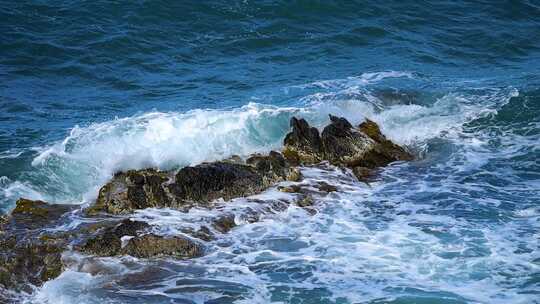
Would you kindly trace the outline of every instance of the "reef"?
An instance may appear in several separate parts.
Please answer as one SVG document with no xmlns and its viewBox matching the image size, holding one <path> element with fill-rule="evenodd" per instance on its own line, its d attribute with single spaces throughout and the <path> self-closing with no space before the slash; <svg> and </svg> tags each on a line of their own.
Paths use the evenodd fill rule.
<svg viewBox="0 0 540 304">
<path fill-rule="evenodd" d="M 320 131 L 303 119 L 294 117 L 290 121 L 291 131 L 285 136 L 282 152 L 272 151 L 267 154 L 253 154 L 244 159 L 238 156 L 219 161 L 209 162 L 170 171 L 162 171 L 152 168 L 119 172 L 100 189 L 96 201 L 89 206 L 62 205 L 20 198 L 11 213 L 0 219 L 0 286 L 6 289 L 27 291 L 59 276 L 69 264 L 63 254 L 67 252 L 76 252 L 83 255 L 99 257 L 126 256 L 143 259 L 166 257 L 185 259 L 203 256 L 206 250 L 205 243 L 216 238 L 217 234 L 227 233 L 238 225 L 234 214 L 224 212 L 215 217 L 206 225 L 198 229 L 187 230 L 180 236 L 161 235 L 155 232 L 151 224 L 129 218 L 134 212 L 148 208 L 168 208 L 186 212 L 194 207 L 213 210 L 219 202 L 228 204 L 232 200 L 259 194 L 278 184 L 277 191 L 296 194 L 295 205 L 308 210 L 309 215 L 315 213 L 313 195 L 327 195 L 338 190 L 337 186 L 321 182 L 308 186 L 302 184 L 301 168 L 326 163 L 348 171 L 360 181 L 369 182 L 376 174 L 376 169 L 396 161 L 409 161 L 414 157 L 404 148 L 387 139 L 375 122 L 368 120 L 355 127 L 346 119 L 330 115 L 330 123 Z M 259 211 L 253 210 L 242 222 L 248 223 L 260 220 Z M 272 210 L 287 208 L 288 202 L 278 200 L 270 204 Z M 79 218 L 79 225 L 70 225 L 72 216 Z"/>
</svg>

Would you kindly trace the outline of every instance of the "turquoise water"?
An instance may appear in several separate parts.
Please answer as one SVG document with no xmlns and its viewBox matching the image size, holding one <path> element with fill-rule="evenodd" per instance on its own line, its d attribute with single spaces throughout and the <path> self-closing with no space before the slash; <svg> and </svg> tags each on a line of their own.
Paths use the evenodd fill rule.
<svg viewBox="0 0 540 304">
<path fill-rule="evenodd" d="M 305 117 L 317 127 L 326 124 L 328 113 L 341 115 L 357 123 L 367 117 L 377 122 L 391 139 L 410 148 L 418 156 L 415 162 L 390 166 L 381 172 L 381 180 L 370 187 L 350 181 L 343 173 L 305 169 L 308 178 L 341 184 L 339 194 L 324 198 L 315 217 L 293 207 L 251 225 L 242 225 L 209 245 L 209 255 L 189 262 L 162 260 L 145 263 L 119 259 L 102 260 L 108 270 L 96 275 L 75 267 L 23 299 L 30 303 L 504 303 L 540 303 L 540 3 L 533 1 L 482 2 L 410 1 L 387 2 L 289 1 L 222 1 L 170 3 L 166 1 L 44 1 L 0 1 L 0 211 L 9 211 L 20 196 L 60 203 L 85 204 L 94 199 L 100 186 L 119 170 L 152 166 L 165 169 L 278 148 L 293 115 Z M 133 216 L 154 223 L 162 233 L 179 233 L 179 227 L 205 216 L 197 211 L 145 210 Z M 235 202 L 240 214 L 245 202 Z"/>
</svg>

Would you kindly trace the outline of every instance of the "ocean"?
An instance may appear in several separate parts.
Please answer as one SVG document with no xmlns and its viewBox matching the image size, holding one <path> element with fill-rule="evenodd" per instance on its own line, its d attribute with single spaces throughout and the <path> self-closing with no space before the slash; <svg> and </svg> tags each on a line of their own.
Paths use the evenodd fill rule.
<svg viewBox="0 0 540 304">
<path fill-rule="evenodd" d="M 395 163 L 380 170 L 378 180 L 368 185 L 353 180 L 340 169 L 303 168 L 305 178 L 337 185 L 338 191 L 320 199 L 315 216 L 293 206 L 267 215 L 258 223 L 243 223 L 209 244 L 205 256 L 191 260 L 155 259 L 147 261 L 124 257 L 99 259 L 105 270 L 97 273 L 74 267 L 28 294 L 20 294 L 21 303 L 366 303 L 377 304 L 540 303 L 540 1 L 148 1 L 0 0 L 0 214 L 11 211 L 19 197 L 86 206 L 95 200 L 99 189 L 117 171 L 153 167 L 166 170 L 229 157 L 279 149 L 293 116 L 302 117 L 321 129 L 328 121 L 328 114 L 342 116 L 356 124 L 368 118 L 378 123 L 386 136 L 414 153 L 415 161 Z M 162 234 L 179 235 L 184 225 L 196 225 L 207 215 L 200 210 L 145 209 L 131 216 L 152 223 Z M 240 215 L 248 203 L 240 198 L 226 205 Z M 259 198 L 279 197 L 283 193 L 271 188 Z"/>
</svg>

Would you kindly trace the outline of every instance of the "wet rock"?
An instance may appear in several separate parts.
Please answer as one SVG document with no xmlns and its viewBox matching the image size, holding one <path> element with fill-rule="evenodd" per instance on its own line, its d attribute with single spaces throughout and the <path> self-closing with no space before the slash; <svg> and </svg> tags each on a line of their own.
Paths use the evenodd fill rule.
<svg viewBox="0 0 540 304">
<path fill-rule="evenodd" d="M 375 170 L 364 167 L 358 166 L 352 168 L 352 171 L 355 176 L 359 181 L 368 182 L 373 181 L 374 179 L 374 171 Z"/>
<path fill-rule="evenodd" d="M 324 149 L 324 158 L 334 165 L 353 166 L 357 165 L 363 161 L 366 153 L 374 148 L 375 142 L 366 135 L 356 129 L 344 118 L 340 118 L 330 115 L 331 123 L 323 129 L 322 136 L 321 135 Z"/>
<path fill-rule="evenodd" d="M 299 180 L 301 176 L 300 171 L 296 168 L 291 167 L 282 154 L 273 151 L 266 155 L 254 155 L 247 159 L 246 163 L 240 163 L 236 161 L 219 161 L 181 168 L 174 176 L 171 172 L 164 172 L 151 169 L 133 170 L 116 174 L 112 180 L 100 189 L 98 197 L 94 205 L 86 210 L 88 215 L 95 215 L 101 212 L 112 214 L 126 214 L 138 209 L 153 207 L 159 208 L 168 207 L 178 209 L 187 209 L 194 205 L 206 205 L 213 200 L 220 199 L 228 200 L 239 197 L 247 196 L 259 193 L 278 182 L 286 180 Z"/>
<path fill-rule="evenodd" d="M 203 250 L 201 246 L 193 241 L 186 238 L 176 237 L 167 237 L 150 234 L 147 235 L 135 237 L 129 240 L 126 246 L 122 249 L 121 253 L 140 258 L 150 258 L 160 256 L 169 256 L 179 258 L 192 258 L 201 256 L 203 254 Z"/>
<path fill-rule="evenodd" d="M 149 227 L 148 223 L 126 219 L 116 226 L 104 228 L 94 236 L 86 240 L 85 244 L 77 248 L 82 252 L 99 256 L 111 256 L 118 255 L 122 248 L 122 237 L 127 236 L 137 236 L 139 232 Z"/>
<path fill-rule="evenodd" d="M 323 182 L 319 182 L 318 187 L 319 190 L 325 192 L 329 193 L 332 192 L 336 192 L 338 190 L 336 186 L 328 184 L 329 183 Z"/>
<path fill-rule="evenodd" d="M 291 181 L 297 181 L 301 179 L 301 174 L 298 168 L 293 168 L 281 153 L 274 151 L 269 151 L 271 152 L 267 155 L 256 154 L 249 157 L 246 161 L 247 164 L 253 166 L 265 179 L 265 183 L 269 186 L 275 183 L 286 180 Z"/>
<path fill-rule="evenodd" d="M 215 220 L 214 221 L 212 225 L 216 230 L 222 233 L 226 233 L 230 231 L 232 229 L 237 226 L 236 224 L 234 215 L 227 215 L 219 217 Z"/>
<path fill-rule="evenodd" d="M 16 290 L 30 290 L 29 284 L 39 286 L 45 282 L 58 276 L 63 271 L 63 264 L 61 258 L 61 254 L 66 248 L 66 242 L 61 240 L 51 239 L 42 239 L 36 238 L 23 240 L 14 236 L 0 239 L 0 286 Z"/>
<path fill-rule="evenodd" d="M 411 160 L 412 156 L 401 147 L 386 139 L 374 122 L 368 120 L 357 128 L 353 127 L 346 119 L 330 115 L 331 123 L 324 128 L 320 136 L 317 130 L 309 125 L 304 119 L 291 118 L 292 131 L 285 137 L 283 153 L 289 162 L 297 164 L 311 164 L 326 160 L 335 166 L 355 167 L 359 166 L 373 168 L 386 165 L 394 161 L 403 160 Z"/>
<path fill-rule="evenodd" d="M 229 200 L 233 198 L 251 195 L 263 191 L 268 185 L 263 178 L 254 167 L 247 165 L 236 164 L 221 162 L 215 162 L 211 163 L 205 163 L 195 166 L 182 168 L 176 175 L 175 182 L 168 186 L 169 191 L 173 196 L 176 202 L 199 202 L 206 203 L 221 198 L 225 200 Z"/>
<path fill-rule="evenodd" d="M 29 290 L 31 285 L 39 286 L 44 282 L 58 276 L 64 268 L 61 259 L 61 254 L 67 248 L 68 242 L 62 235 L 56 235 L 52 233 L 45 233 L 41 229 L 55 225 L 65 213 L 71 211 L 75 206 L 49 204 L 42 201 L 35 201 L 24 199 L 19 199 L 14 210 L 6 217 L 0 225 L 0 286 L 16 290 Z"/>
<path fill-rule="evenodd" d="M 371 167 L 382 166 L 394 161 L 408 161 L 413 160 L 413 156 L 400 146 L 387 139 L 382 133 L 378 125 L 374 122 L 368 119 L 359 125 L 358 129 L 379 144 L 377 151 L 367 156 L 367 164 L 372 164 Z"/>
<path fill-rule="evenodd" d="M 231 155 L 230 157 L 223 160 L 223 162 L 226 162 L 236 164 L 243 164 L 245 163 L 243 159 L 238 155 Z"/>
<path fill-rule="evenodd" d="M 278 189 L 279 191 L 287 193 L 298 193 L 302 191 L 302 190 L 301 186 L 297 185 L 292 185 L 288 186 L 279 186 Z"/>
<path fill-rule="evenodd" d="M 314 204 L 314 200 L 313 199 L 310 195 L 307 195 L 302 197 L 297 201 L 297 205 L 300 207 L 304 207 L 303 208 L 312 206 Z"/>
<path fill-rule="evenodd" d="M 16 230 L 20 229 L 25 230 L 42 228 L 45 226 L 50 225 L 57 221 L 65 214 L 76 207 L 72 205 L 50 204 L 39 200 L 30 200 L 22 198 L 16 202 L 16 207 L 12 210 L 11 215 L 4 220 L 6 224 L 11 225 L 10 230 Z"/>
<path fill-rule="evenodd" d="M 101 188 L 95 204 L 87 210 L 88 214 L 93 215 L 100 212 L 106 212 L 112 214 L 126 214 L 135 209 L 143 209 L 153 207 L 162 207 L 170 205 L 170 200 L 163 183 L 170 181 L 170 175 L 166 172 L 159 171 L 152 169 L 145 169 L 143 170 L 130 170 L 126 172 L 117 173 L 112 180 Z"/>
<path fill-rule="evenodd" d="M 286 135 L 284 142 L 283 155 L 293 165 L 318 163 L 323 160 L 322 155 L 322 144 L 319 132 L 315 127 L 311 127 L 304 119 L 300 119 L 293 117 L 290 122 L 290 124 L 292 131 Z"/>
</svg>

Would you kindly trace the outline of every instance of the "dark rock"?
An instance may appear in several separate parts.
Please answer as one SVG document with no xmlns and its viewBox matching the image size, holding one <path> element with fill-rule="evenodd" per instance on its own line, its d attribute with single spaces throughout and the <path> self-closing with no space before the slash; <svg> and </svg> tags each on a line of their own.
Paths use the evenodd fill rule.
<svg viewBox="0 0 540 304">
<path fill-rule="evenodd" d="M 278 182 L 286 180 L 299 180 L 302 176 L 297 168 L 292 168 L 280 153 L 273 151 L 268 155 L 252 155 L 245 164 L 234 161 L 220 161 L 185 167 L 179 170 L 174 176 L 169 172 L 164 172 L 151 169 L 139 170 L 133 170 L 116 174 L 112 180 L 100 189 L 98 197 L 95 204 L 86 210 L 87 214 L 94 215 L 103 212 L 114 214 L 126 214 L 138 209 L 153 207 L 160 208 L 167 207 L 179 209 L 186 209 L 194 205 L 205 205 L 214 200 L 221 198 L 225 200 L 259 193 Z"/>
<path fill-rule="evenodd" d="M 149 227 L 148 223 L 126 219 L 116 226 L 104 228 L 95 235 L 87 240 L 84 245 L 79 247 L 78 249 L 83 252 L 99 256 L 111 256 L 118 255 L 122 248 L 121 238 L 125 236 L 137 236 L 138 232 Z"/>
<path fill-rule="evenodd" d="M 60 274 L 63 268 L 61 257 L 62 252 L 67 249 L 68 241 L 61 235 L 56 235 L 52 233 L 45 233 L 41 229 L 56 225 L 65 213 L 71 211 L 75 206 L 49 204 L 42 201 L 35 201 L 24 199 L 18 199 L 15 208 L 9 216 L 5 217 L 0 226 L 0 286 L 15 290 L 31 290 L 31 285 L 39 286 L 44 282 L 54 278 Z"/>
<path fill-rule="evenodd" d="M 266 179 L 266 182 L 269 186 L 277 182 L 285 180 L 293 181 L 297 181 L 301 179 L 301 174 L 297 168 L 292 168 L 289 164 L 285 158 L 281 153 L 274 151 L 269 151 L 271 152 L 267 155 L 256 154 L 249 157 L 246 161 L 247 164 L 255 167 L 258 172 Z"/>
<path fill-rule="evenodd" d="M 214 221 L 212 225 L 216 230 L 222 233 L 226 233 L 230 231 L 232 229 L 237 226 L 235 222 L 235 218 L 234 215 L 226 215 L 220 217 L 215 220 Z"/>
<path fill-rule="evenodd" d="M 413 156 L 400 146 L 387 139 L 382 133 L 378 125 L 374 122 L 368 119 L 359 125 L 359 130 L 368 136 L 379 144 L 377 151 L 366 156 L 366 163 L 372 165 L 367 167 L 383 166 L 394 161 L 408 161 L 413 160 Z"/>
<path fill-rule="evenodd" d="M 319 182 L 318 189 L 321 191 L 329 193 L 332 192 L 336 192 L 338 190 L 336 186 L 328 184 L 329 183 L 323 182 Z"/>
<path fill-rule="evenodd" d="M 112 180 L 100 189 L 98 197 L 95 204 L 87 210 L 88 214 L 93 215 L 101 211 L 113 214 L 126 214 L 135 209 L 143 209 L 153 207 L 162 207 L 170 205 L 170 199 L 163 184 L 170 180 L 169 173 L 150 169 L 142 170 L 130 170 L 126 172 L 122 172 L 115 175 Z"/>
<path fill-rule="evenodd" d="M 356 129 L 344 118 L 340 118 L 330 115 L 331 123 L 323 129 L 322 136 L 325 158 L 335 165 L 354 166 L 360 164 L 364 159 L 364 155 L 369 151 L 373 149 L 376 143 L 366 135 Z"/>
<path fill-rule="evenodd" d="M 302 197 L 297 201 L 297 205 L 300 207 L 304 207 L 303 208 L 312 206 L 314 204 L 314 200 L 313 199 L 310 195 L 307 195 Z"/>
<path fill-rule="evenodd" d="M 214 162 L 212 163 L 205 163 L 195 166 L 182 168 L 176 175 L 175 182 L 168 186 L 169 191 L 174 197 L 177 202 L 181 201 L 194 202 L 209 202 L 219 198 L 226 200 L 238 197 L 246 196 L 261 192 L 268 186 L 263 179 L 263 176 L 252 166 L 220 162 Z"/>
<path fill-rule="evenodd" d="M 4 220 L 6 225 L 11 225 L 10 230 L 16 230 L 20 229 L 24 231 L 34 229 L 42 228 L 45 226 L 54 224 L 58 220 L 65 214 L 77 207 L 72 205 L 50 204 L 37 200 L 31 200 L 20 198 L 16 203 L 16 207 L 12 210 L 11 215 Z"/>
<path fill-rule="evenodd" d="M 165 237 L 152 234 L 147 234 L 147 235 L 135 237 L 129 240 L 126 246 L 122 250 L 122 254 L 125 254 L 140 258 L 150 258 L 158 256 L 170 256 L 178 258 L 192 258 L 201 256 L 203 254 L 203 250 L 200 245 L 186 238 L 174 237 Z"/>
<path fill-rule="evenodd" d="M 320 137 L 317 130 L 309 126 L 305 120 L 291 119 L 292 131 L 285 137 L 283 153 L 289 162 L 300 164 L 311 164 L 325 160 L 329 161 L 332 165 L 351 167 L 359 166 L 373 168 L 386 165 L 394 161 L 403 160 L 411 160 L 412 156 L 401 147 L 386 139 L 374 122 L 368 121 L 355 129 L 345 118 L 341 118 L 330 115 L 331 123 L 324 128 Z"/>
<path fill-rule="evenodd" d="M 63 264 L 61 260 L 61 254 L 66 248 L 66 242 L 61 240 L 43 238 L 43 239 L 36 238 L 32 239 L 22 240 L 13 236 L 0 239 L 0 286 L 16 290 L 27 290 L 31 289 L 29 284 L 39 286 L 45 282 L 58 276 L 63 271 Z"/>
<path fill-rule="evenodd" d="M 315 127 L 311 127 L 304 119 L 299 119 L 292 117 L 290 123 L 292 131 L 286 135 L 284 142 L 283 155 L 293 165 L 317 163 L 323 160 L 322 157 L 322 144 L 319 132 Z"/>
<path fill-rule="evenodd" d="M 287 193 L 300 193 L 302 190 L 301 186 L 297 185 L 291 185 L 289 186 L 279 186 L 278 189 L 279 191 Z"/>
<path fill-rule="evenodd" d="M 374 173 L 374 171 L 375 170 L 364 167 L 359 166 L 357 167 L 353 167 L 352 170 L 353 174 L 356 176 L 359 181 L 368 182 L 373 181 Z"/>
</svg>

